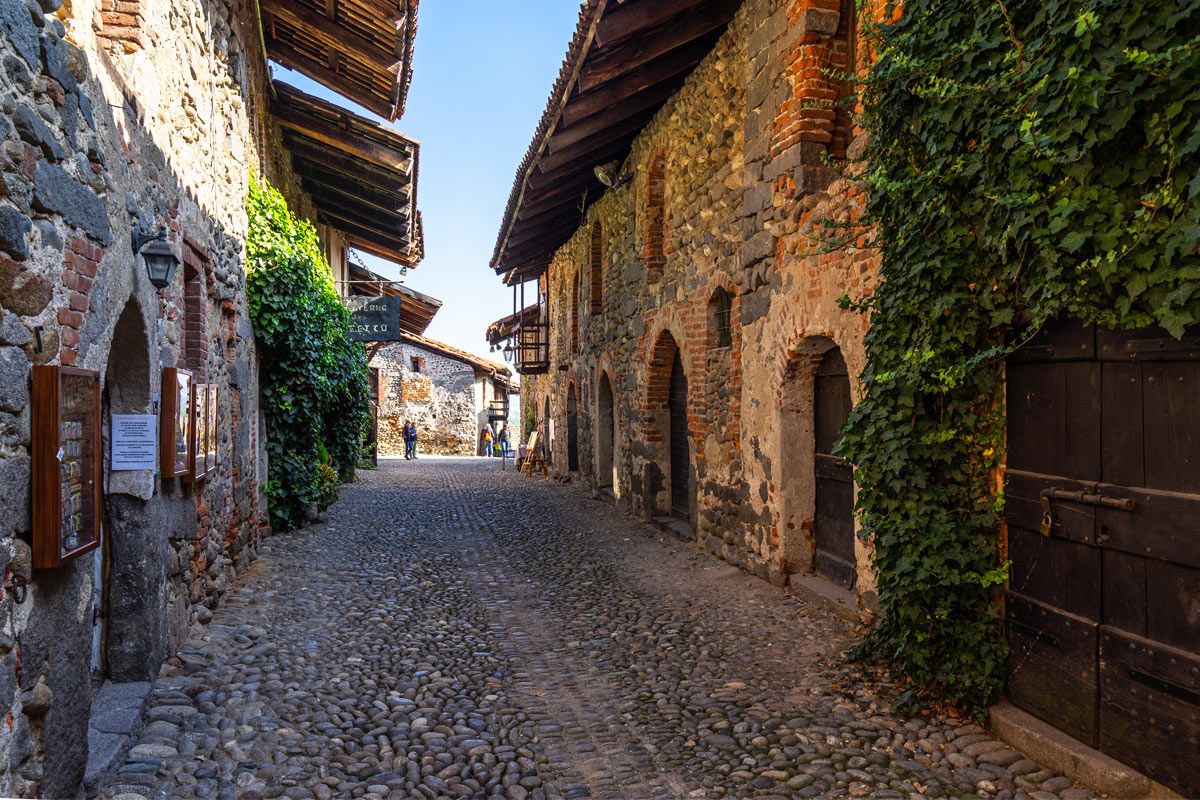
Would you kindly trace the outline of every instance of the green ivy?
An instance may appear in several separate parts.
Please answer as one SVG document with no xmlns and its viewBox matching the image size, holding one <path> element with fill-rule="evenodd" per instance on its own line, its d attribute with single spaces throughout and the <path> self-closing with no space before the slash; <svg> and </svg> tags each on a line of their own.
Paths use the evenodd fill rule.
<svg viewBox="0 0 1200 800">
<path fill-rule="evenodd" d="M 303 526 L 312 502 L 326 508 L 337 496 L 337 484 L 330 476 L 346 481 L 353 479 L 364 427 L 369 418 L 366 350 L 348 339 L 349 312 L 339 299 L 314 227 L 292 215 L 280 192 L 252 175 L 247 202 L 249 225 L 247 248 L 249 308 L 262 356 L 260 379 L 269 460 L 268 497 L 272 526 L 279 531 Z"/>
<path fill-rule="evenodd" d="M 1175 0 L 910 0 L 888 25 L 862 24 L 862 40 L 877 55 L 861 91 L 864 128 L 870 136 L 863 167 L 869 195 L 866 220 L 881 254 L 881 285 L 858 305 L 871 313 L 862 396 L 846 427 L 839 450 L 857 466 L 858 514 L 875 550 L 881 619 L 860 653 L 882 657 L 907 684 L 905 703 L 947 704 L 981 714 L 1003 689 L 1006 653 L 996 599 L 1006 573 L 996 535 L 1003 497 L 993 484 L 1004 446 L 1003 356 L 1048 320 L 1069 318 L 1124 328 L 1160 325 L 1177 337 L 1200 318 L 1200 20 L 1194 4 Z"/>
</svg>

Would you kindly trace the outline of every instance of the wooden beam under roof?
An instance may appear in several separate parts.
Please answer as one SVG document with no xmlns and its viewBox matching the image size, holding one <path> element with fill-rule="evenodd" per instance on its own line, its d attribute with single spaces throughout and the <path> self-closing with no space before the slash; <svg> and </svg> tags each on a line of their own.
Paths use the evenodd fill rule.
<svg viewBox="0 0 1200 800">
<path fill-rule="evenodd" d="M 409 232 L 411 219 L 406 213 L 386 212 L 359 200 L 331 192 L 318 185 L 315 191 L 309 193 L 314 204 L 321 210 L 327 210 L 358 221 L 368 229 L 377 229 L 382 233 L 388 234 L 394 231 L 392 235 L 407 236 Z"/>
<path fill-rule="evenodd" d="M 402 66 L 392 54 L 384 51 L 374 42 L 337 23 L 327 9 L 324 16 L 293 0 L 260 0 L 260 7 L 273 17 L 284 20 L 306 32 L 332 50 L 345 52 L 375 69 L 395 74 Z"/>
<path fill-rule="evenodd" d="M 409 225 L 404 225 L 405 231 L 396 232 L 367 223 L 360 217 L 337 206 L 320 202 L 314 197 L 314 205 L 318 206 L 319 216 L 329 218 L 331 225 L 346 233 L 351 233 L 362 238 L 401 250 L 411 247 L 412 239 Z"/>
<path fill-rule="evenodd" d="M 655 59 L 679 47 L 723 29 L 743 0 L 717 0 L 703 8 L 688 12 L 673 24 L 654 35 L 635 38 L 617 47 L 605 50 L 585 64 L 580 71 L 577 84 L 580 92 L 587 92 L 630 71 L 646 65 Z"/>
<path fill-rule="evenodd" d="M 267 42 L 267 51 L 270 58 L 289 68 L 301 73 L 341 94 L 381 117 L 390 118 L 391 112 L 391 103 L 377 95 L 370 93 L 343 75 L 309 58 L 277 39 L 273 38 Z"/>
<path fill-rule="evenodd" d="M 411 168 L 412 160 L 408 153 L 400 151 L 353 133 L 334 123 L 305 112 L 288 103 L 272 103 L 271 113 L 280 125 L 308 136 L 342 151 L 347 152 L 396 172 L 407 174 Z"/>
<path fill-rule="evenodd" d="M 573 215 L 563 217 L 561 221 L 556 221 L 551 224 L 543 223 L 522 231 L 515 231 L 509 239 L 509 247 L 516 248 L 525 243 L 536 241 L 543 238 L 552 238 L 561 234 L 570 234 L 580 227 L 580 221 Z"/>
<path fill-rule="evenodd" d="M 561 119 L 569 125 L 637 95 L 639 93 L 669 80 L 676 90 L 686 77 L 712 48 L 706 39 L 699 39 L 679 48 L 643 67 L 588 93 L 573 95 L 563 110 Z"/>
<path fill-rule="evenodd" d="M 599 47 L 606 48 L 637 34 L 642 34 L 648 29 L 669 21 L 674 17 L 684 12 L 693 10 L 698 0 L 627 0 L 611 10 L 607 10 L 597 25 L 594 39 Z"/>
<path fill-rule="evenodd" d="M 415 265 L 416 259 L 409 249 L 397 249 L 391 246 L 383 245 L 365 239 L 348 232 L 342 231 L 347 243 L 353 248 L 402 265 L 411 267 Z M 338 224 L 332 223 L 333 227 L 338 228 Z"/>
<path fill-rule="evenodd" d="M 306 137 L 285 133 L 284 140 L 285 146 L 293 155 L 294 163 L 300 162 L 296 168 L 319 172 L 339 175 L 346 181 L 362 184 L 407 200 L 411 193 L 411 179 L 398 177 L 394 172 L 383 169 L 357 158 L 346 155 Z"/>
<path fill-rule="evenodd" d="M 301 177 L 301 187 L 308 194 L 319 192 L 356 201 L 378 213 L 398 215 L 407 220 L 410 216 L 407 203 L 398 200 L 395 196 L 365 191 L 363 187 L 353 185 L 348 182 L 329 181 L 298 170 Z"/>
<path fill-rule="evenodd" d="M 625 154 L 634 136 L 630 135 L 590 151 L 587 159 L 570 162 L 558 166 L 546 172 L 537 171 L 529 178 L 529 186 L 535 196 L 538 190 L 560 180 L 580 175 L 591 176 L 594 181 L 594 166 L 608 162 Z"/>
<path fill-rule="evenodd" d="M 559 125 L 547 144 L 547 152 L 552 154 L 634 116 L 642 115 L 652 118 L 664 101 L 677 91 L 673 85 L 664 84 L 658 87 L 652 87 L 638 94 L 625 103 L 615 105 L 601 112 L 583 119 L 572 125 Z"/>
<path fill-rule="evenodd" d="M 618 140 L 625 140 L 642 129 L 654 114 L 644 111 L 639 114 L 613 123 L 594 134 L 543 158 L 539 162 L 539 168 L 546 173 L 560 167 L 569 164 L 573 161 L 587 157 Z"/>
</svg>

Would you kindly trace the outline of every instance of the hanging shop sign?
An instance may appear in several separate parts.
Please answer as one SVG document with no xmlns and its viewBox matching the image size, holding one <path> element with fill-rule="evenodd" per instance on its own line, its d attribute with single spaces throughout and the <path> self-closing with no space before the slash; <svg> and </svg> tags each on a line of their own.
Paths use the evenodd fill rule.
<svg viewBox="0 0 1200 800">
<path fill-rule="evenodd" d="M 385 296 L 381 297 L 351 297 L 344 299 L 351 312 L 351 317 L 348 335 L 351 340 L 362 342 L 374 342 L 397 341 L 401 340 L 400 318 L 401 298 L 396 296 Z"/>
<path fill-rule="evenodd" d="M 124 470 L 153 470 L 157 468 L 157 415 L 111 414 L 110 469 L 115 471 Z"/>
<path fill-rule="evenodd" d="M 96 548 L 100 544 L 102 465 L 100 376 L 98 372 L 54 365 L 34 365 L 33 370 L 33 559 L 35 568 L 59 567 Z"/>
<path fill-rule="evenodd" d="M 192 400 L 193 375 L 187 370 L 175 368 L 163 368 L 160 434 L 160 471 L 163 478 L 183 477 L 189 474 L 191 463 L 191 432 L 194 422 L 194 406 Z"/>
</svg>

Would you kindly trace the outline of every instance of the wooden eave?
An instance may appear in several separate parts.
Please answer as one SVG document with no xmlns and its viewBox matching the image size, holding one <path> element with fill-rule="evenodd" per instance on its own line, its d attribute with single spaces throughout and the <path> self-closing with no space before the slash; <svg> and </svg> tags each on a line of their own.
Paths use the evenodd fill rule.
<svg viewBox="0 0 1200 800">
<path fill-rule="evenodd" d="M 541 308 L 539 304 L 535 303 L 528 306 L 521 311 L 507 316 L 492 323 L 487 329 L 486 338 L 490 345 L 496 345 L 516 335 L 518 323 L 523 320 L 525 324 L 532 325 L 538 321 Z"/>
<path fill-rule="evenodd" d="M 263 37 L 268 57 L 321 83 L 389 121 L 394 121 L 402 115 L 412 74 L 412 60 L 419 0 L 259 0 Z"/>
<path fill-rule="evenodd" d="M 291 154 L 293 167 L 318 214 L 318 220 L 339 230 L 352 246 L 407 267 L 416 266 L 423 254 L 422 234 L 416 204 L 419 155 L 419 143 L 384 126 L 276 81 L 271 113 L 283 132 L 283 143 Z"/>
<path fill-rule="evenodd" d="M 538 276 L 581 223 L 581 213 L 607 190 L 594 175 L 594 167 L 612 161 L 624 161 L 635 138 L 713 48 L 744 0 L 584 0 L 574 36 L 535 136 L 515 179 L 490 265 L 510 284 Z"/>
<path fill-rule="evenodd" d="M 442 301 L 388 280 L 377 274 L 354 264 L 349 264 L 350 292 L 351 296 L 392 296 L 399 297 L 401 301 L 400 314 L 400 325 L 403 332 L 419 336 L 424 334 L 435 315 L 442 305 Z"/>
</svg>

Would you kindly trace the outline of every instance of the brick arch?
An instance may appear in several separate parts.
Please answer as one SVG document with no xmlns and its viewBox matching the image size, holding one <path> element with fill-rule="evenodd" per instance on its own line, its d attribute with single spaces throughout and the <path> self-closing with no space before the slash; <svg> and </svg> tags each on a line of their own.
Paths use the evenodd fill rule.
<svg viewBox="0 0 1200 800">
<path fill-rule="evenodd" d="M 686 374 L 687 368 L 687 360 L 684 356 L 678 340 L 667 327 L 658 333 L 650 352 L 647 373 L 647 395 L 646 410 L 650 412 L 665 408 L 669 400 L 670 384 L 670 375 L 675 354 L 679 350 Z M 648 428 L 647 435 L 654 442 L 656 435 L 661 441 L 662 432 Z"/>
</svg>

